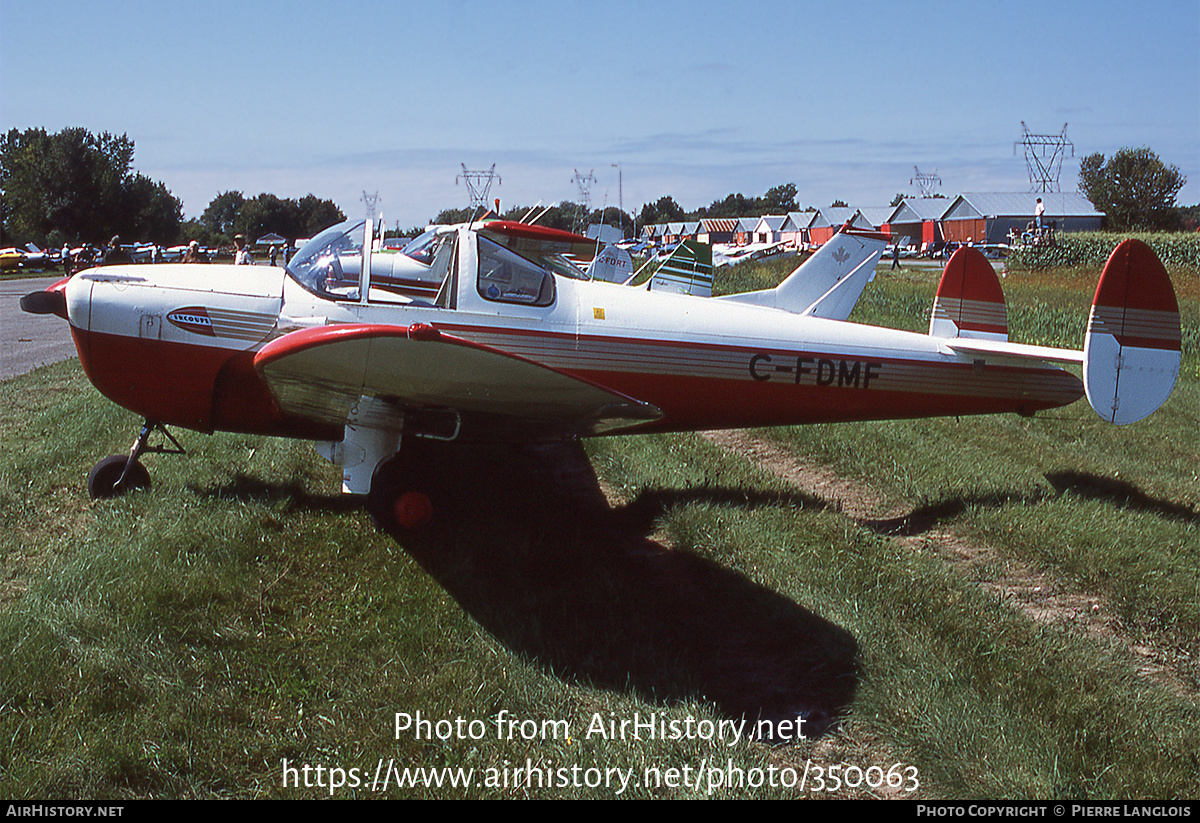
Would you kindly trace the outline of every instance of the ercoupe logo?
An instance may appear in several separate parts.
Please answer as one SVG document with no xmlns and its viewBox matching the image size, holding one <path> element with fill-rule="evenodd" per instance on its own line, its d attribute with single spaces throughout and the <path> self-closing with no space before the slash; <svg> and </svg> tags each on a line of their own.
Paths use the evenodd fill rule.
<svg viewBox="0 0 1200 823">
<path fill-rule="evenodd" d="M 204 307 L 187 307 L 175 310 L 167 315 L 167 319 L 176 326 L 186 331 L 207 336 L 215 336 L 211 321 Z"/>
</svg>

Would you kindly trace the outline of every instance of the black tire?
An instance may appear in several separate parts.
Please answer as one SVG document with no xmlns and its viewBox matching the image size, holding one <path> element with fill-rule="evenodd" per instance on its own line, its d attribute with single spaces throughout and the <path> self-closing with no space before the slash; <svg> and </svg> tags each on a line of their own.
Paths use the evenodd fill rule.
<svg viewBox="0 0 1200 823">
<path fill-rule="evenodd" d="M 448 449 L 431 448 L 418 441 L 403 446 L 398 454 L 381 465 L 375 471 L 367 498 L 368 511 L 376 528 L 392 535 L 410 535 L 427 531 L 440 521 L 447 498 L 442 475 L 443 466 L 441 460 Z M 397 516 L 402 511 L 408 515 L 404 518 Z"/>
<path fill-rule="evenodd" d="M 119 488 L 117 485 L 128 461 L 128 455 L 113 455 L 102 460 L 90 471 L 87 481 L 88 494 L 94 499 L 109 499 L 117 497 L 132 489 L 148 490 L 151 485 L 149 473 L 143 465 L 135 461 L 130 468 L 123 484 Z"/>
</svg>

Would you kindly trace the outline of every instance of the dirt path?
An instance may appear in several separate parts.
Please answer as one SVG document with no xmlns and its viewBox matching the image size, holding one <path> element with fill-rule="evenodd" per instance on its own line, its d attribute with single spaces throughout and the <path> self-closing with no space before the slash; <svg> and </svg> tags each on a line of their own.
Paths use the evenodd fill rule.
<svg viewBox="0 0 1200 823">
<path fill-rule="evenodd" d="M 808 463 L 780 446 L 746 431 L 724 430 L 701 433 L 703 437 L 723 449 L 743 455 L 756 465 L 832 506 L 860 524 L 915 550 L 932 550 L 965 577 L 994 592 L 1031 619 L 1042 624 L 1055 625 L 1125 650 L 1139 675 L 1155 680 L 1190 701 L 1200 697 L 1196 688 L 1173 667 L 1171 652 L 1134 641 L 1122 632 L 1118 618 L 1100 596 L 1067 589 L 1061 581 L 1014 560 L 1002 558 L 993 548 L 974 543 L 935 525 L 914 524 L 911 508 L 884 495 L 862 482 L 842 476 L 827 466 Z M 997 577 L 996 567 L 1005 570 Z"/>
</svg>

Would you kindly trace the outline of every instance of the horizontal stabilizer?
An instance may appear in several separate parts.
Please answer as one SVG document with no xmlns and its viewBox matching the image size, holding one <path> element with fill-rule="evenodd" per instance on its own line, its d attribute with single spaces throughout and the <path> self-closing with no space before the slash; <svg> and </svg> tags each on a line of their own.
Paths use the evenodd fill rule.
<svg viewBox="0 0 1200 823">
<path fill-rule="evenodd" d="M 1063 349 L 995 340 L 963 337 L 945 339 L 942 344 L 952 351 L 1006 356 L 1024 359 L 1034 359 L 1052 362 L 1082 364 L 1084 360 L 1083 352 L 1078 350 Z"/>
<path fill-rule="evenodd" d="M 1086 394 L 1094 410 L 1104 419 L 1117 424 L 1136 422 L 1153 412 L 1166 401 L 1175 385 L 1181 361 L 1181 333 L 1179 309 L 1174 290 L 1164 267 L 1151 248 L 1142 241 L 1128 238 L 1115 249 L 1104 267 L 1095 295 L 1084 342 L 1084 384 Z"/>
<path fill-rule="evenodd" d="M 994 269 L 981 252 L 971 247 L 961 247 L 952 254 L 944 269 L 932 309 L 929 331 L 930 336 L 945 338 L 972 338 L 1005 342 L 1009 338 L 1005 299 Z"/>
</svg>

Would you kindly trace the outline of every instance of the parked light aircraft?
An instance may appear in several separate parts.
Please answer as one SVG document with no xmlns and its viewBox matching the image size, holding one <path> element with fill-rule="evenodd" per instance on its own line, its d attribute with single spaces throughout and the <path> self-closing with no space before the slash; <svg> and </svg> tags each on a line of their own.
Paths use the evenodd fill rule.
<svg viewBox="0 0 1200 823">
<path fill-rule="evenodd" d="M 841 231 L 774 289 L 712 298 L 657 292 L 583 278 L 552 263 L 555 254 L 586 238 L 521 223 L 436 229 L 420 294 L 375 277 L 369 223 L 333 226 L 307 243 L 284 268 L 207 265 L 118 266 L 87 270 L 22 300 L 23 309 L 67 318 L 86 375 L 104 395 L 146 419 L 129 454 L 101 460 L 89 478 L 89 491 L 98 498 L 150 484 L 140 460 L 154 431 L 168 425 L 312 439 L 324 456 L 342 467 L 344 492 L 367 495 L 372 516 L 385 527 L 421 528 L 440 508 L 436 441 L 546 438 L 1008 412 L 1026 415 L 1070 403 L 1085 393 L 1100 416 L 1116 424 L 1139 420 L 1167 400 L 1178 374 L 1181 344 L 1178 305 L 1165 269 L 1147 245 L 1131 239 L 1115 249 L 1100 278 L 1082 352 L 1009 343 L 1005 303 L 995 272 L 978 251 L 961 248 L 947 264 L 936 295 L 927 335 L 858 324 L 846 320 L 884 249 L 883 236 Z M 1060 366 L 1082 364 L 1083 381 Z"/>
</svg>

